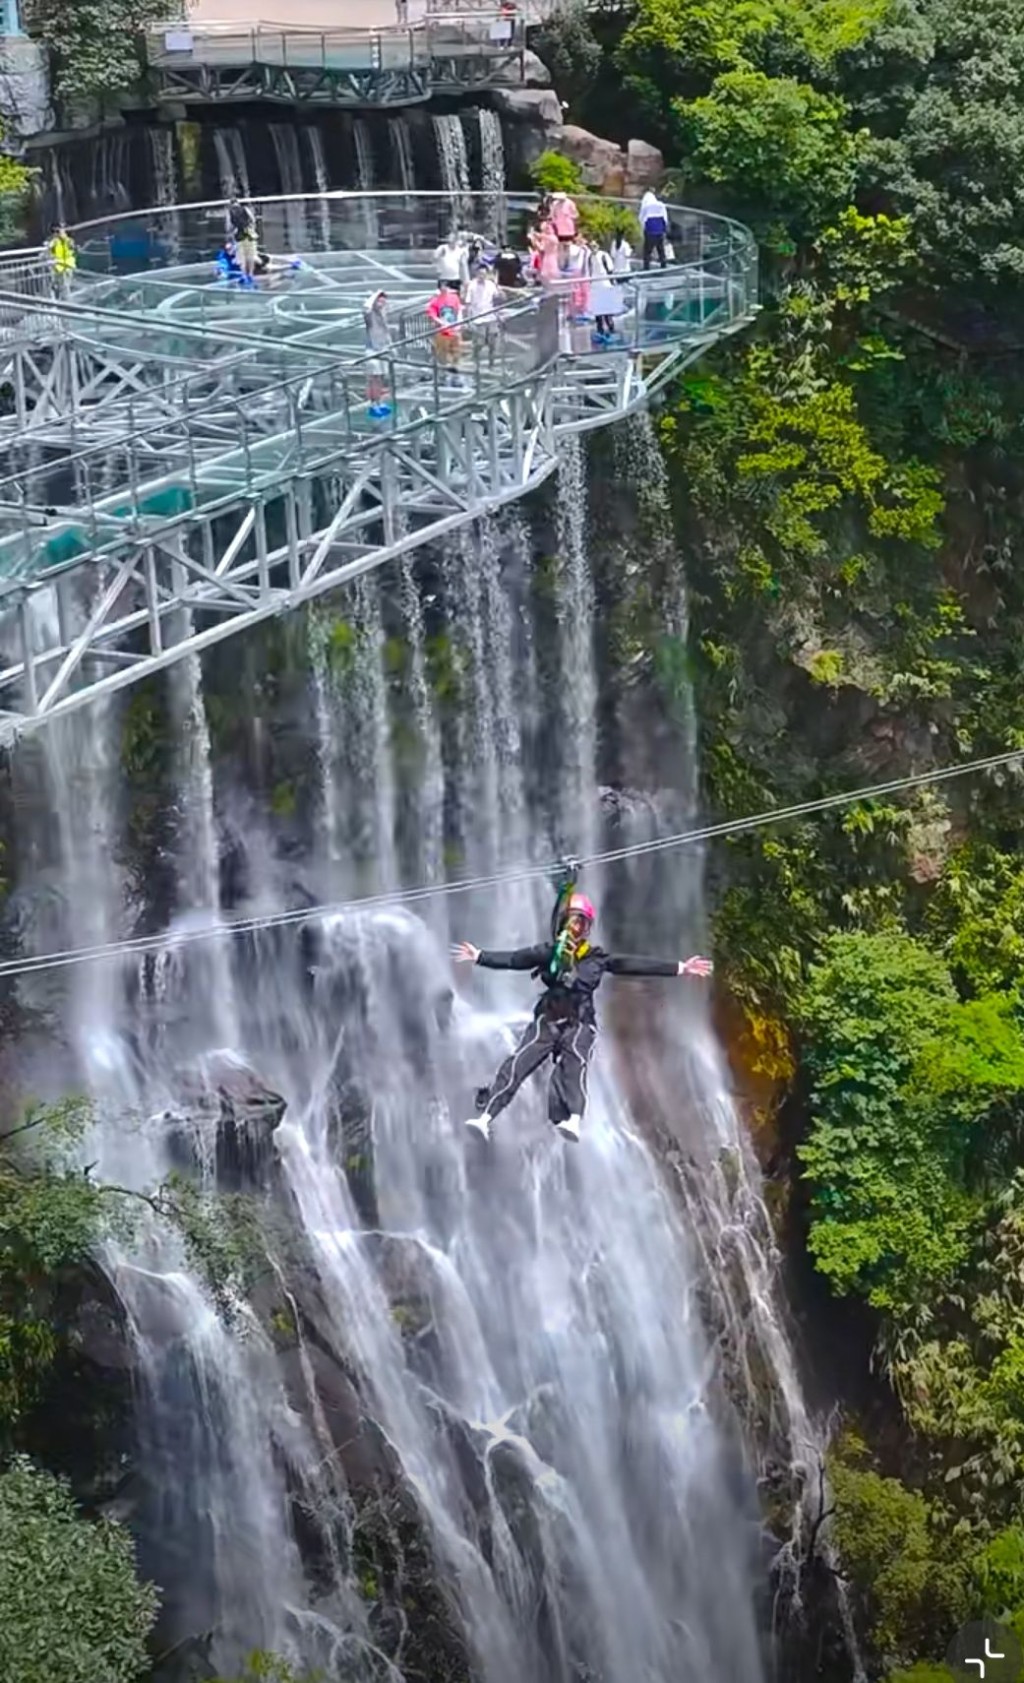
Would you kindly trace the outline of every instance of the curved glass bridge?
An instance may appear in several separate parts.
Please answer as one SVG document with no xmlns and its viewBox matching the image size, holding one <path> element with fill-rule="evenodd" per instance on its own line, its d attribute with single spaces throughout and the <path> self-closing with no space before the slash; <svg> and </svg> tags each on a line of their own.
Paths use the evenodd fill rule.
<svg viewBox="0 0 1024 1683">
<path fill-rule="evenodd" d="M 538 486 L 557 466 L 559 436 L 615 421 L 645 403 L 676 371 L 756 313 L 757 253 L 747 229 L 706 213 L 672 206 L 673 265 L 628 277 L 611 341 L 599 342 L 587 317 L 588 296 L 569 282 L 513 293 L 494 315 L 465 328 L 441 358 L 425 307 L 434 290 L 433 249 L 453 226 L 526 250 L 526 220 L 535 200 L 511 194 L 338 194 L 260 201 L 261 246 L 271 262 L 253 286 L 222 278 L 214 259 L 226 235 L 223 203 L 160 208 L 78 227 L 78 273 L 59 297 L 44 253 L 15 253 L 0 264 L 0 730 L 11 735 L 75 708 L 426 543 Z M 367 353 L 363 312 L 369 293 L 386 291 L 391 343 Z"/>
</svg>

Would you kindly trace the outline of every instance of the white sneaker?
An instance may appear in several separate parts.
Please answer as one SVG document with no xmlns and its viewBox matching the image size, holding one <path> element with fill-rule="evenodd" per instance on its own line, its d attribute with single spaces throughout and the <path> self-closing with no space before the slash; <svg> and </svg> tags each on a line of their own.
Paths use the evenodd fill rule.
<svg viewBox="0 0 1024 1683">
<path fill-rule="evenodd" d="M 557 1131 L 565 1138 L 577 1143 L 580 1135 L 581 1116 L 575 1113 L 566 1120 L 556 1124 Z"/>
<path fill-rule="evenodd" d="M 491 1117 L 486 1111 L 477 1116 L 466 1120 L 465 1127 L 479 1131 L 484 1139 L 490 1139 Z"/>
</svg>

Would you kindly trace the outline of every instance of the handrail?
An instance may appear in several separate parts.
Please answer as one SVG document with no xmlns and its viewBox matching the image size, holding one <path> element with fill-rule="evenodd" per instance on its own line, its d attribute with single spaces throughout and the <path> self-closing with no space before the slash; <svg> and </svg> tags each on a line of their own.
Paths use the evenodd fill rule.
<svg viewBox="0 0 1024 1683">
<path fill-rule="evenodd" d="M 340 380 L 344 390 L 350 380 L 357 385 L 382 361 L 396 365 L 414 360 L 403 353 L 431 345 L 438 331 L 435 324 L 426 324 L 419 332 L 407 333 L 386 350 L 370 350 L 334 360 L 314 369 L 307 367 L 285 379 L 270 378 L 241 397 L 225 397 L 219 400 L 231 408 L 250 406 L 260 397 L 273 396 L 310 384 Z M 0 477 L 0 503 L 7 500 L 3 493 L 22 482 L 98 455 L 106 459 L 115 445 L 163 436 L 175 420 L 187 421 L 190 412 L 186 409 L 180 417 L 166 417 L 148 426 L 132 428 L 118 435 L 107 434 L 97 443 Z M 500 308 L 474 319 L 478 322 L 493 320 L 503 326 L 536 314 L 543 299 L 535 298 L 503 304 Z M 203 370 L 197 370 L 177 381 L 160 386 L 157 393 L 162 399 L 179 386 L 187 397 L 187 386 L 200 384 Z M 521 371 L 520 377 L 525 379 L 551 365 L 558 357 L 557 346 L 552 354 Z M 120 316 L 120 321 L 153 332 L 153 320 L 146 317 Z M 245 341 L 250 348 L 265 355 L 270 347 L 266 338 Z M 200 334 L 203 330 L 174 323 L 175 335 Z M 61 312 L 55 301 L 46 307 L 46 314 Z M 76 307 L 65 304 L 62 310 L 73 316 Z M 286 351 L 288 340 L 271 342 Z M 11 299 L 0 291 L 0 307 Z M 467 392 L 468 399 L 480 395 Z M 217 371 L 212 364 L 208 372 Z"/>
<path fill-rule="evenodd" d="M 452 202 L 452 190 L 436 189 L 408 191 L 399 188 L 368 191 L 344 188 L 333 188 L 324 193 L 278 194 L 254 194 L 248 199 L 255 209 L 271 205 L 306 204 L 331 201 L 356 204 L 381 201 L 399 204 L 424 201 L 440 206 Z M 199 211 L 227 211 L 230 199 L 220 199 L 178 202 L 123 212 L 114 212 L 75 224 L 68 230 L 78 239 L 87 232 L 115 223 L 119 225 Z M 669 219 L 696 218 L 705 223 L 714 223 L 730 233 L 730 250 L 735 237 L 737 248 L 746 247 L 756 253 L 756 241 L 746 226 L 719 213 L 676 204 L 668 204 Z M 623 210 L 636 214 L 640 201 L 589 193 L 574 195 L 578 206 Z M 528 213 L 536 208 L 539 194 L 506 190 L 501 196 L 509 209 Z M 461 201 L 478 205 L 483 213 L 492 205 L 494 194 L 472 190 L 454 195 Z M 39 253 L 43 248 L 29 248 L 7 254 L 12 258 Z"/>
</svg>

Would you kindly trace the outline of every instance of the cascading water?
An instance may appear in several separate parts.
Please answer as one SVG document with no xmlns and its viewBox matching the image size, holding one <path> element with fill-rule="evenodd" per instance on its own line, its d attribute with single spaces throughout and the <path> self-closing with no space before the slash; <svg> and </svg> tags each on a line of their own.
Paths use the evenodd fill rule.
<svg viewBox="0 0 1024 1683">
<path fill-rule="evenodd" d="M 562 576 L 558 604 L 562 672 L 565 678 L 560 688 L 560 729 L 564 758 L 560 781 L 559 820 L 560 844 L 563 849 L 573 843 L 581 852 L 593 852 L 597 747 L 596 732 L 597 691 L 593 650 L 594 628 L 594 592 L 587 547 L 586 514 L 586 462 L 580 437 L 573 435 L 566 440 L 560 454 L 557 483 L 559 556 Z"/>
<path fill-rule="evenodd" d="M 173 128 L 154 125 L 147 129 L 150 158 L 150 169 L 154 192 L 154 203 L 159 206 L 176 204 L 179 200 Z"/>
<path fill-rule="evenodd" d="M 444 805 L 445 783 L 440 730 L 435 701 L 430 687 L 423 606 L 417 586 L 413 560 L 406 556 L 400 563 L 401 574 L 400 601 L 401 616 L 407 635 L 408 663 L 405 690 L 410 706 L 410 725 L 419 774 L 415 783 L 411 815 L 404 829 L 414 840 L 412 867 L 407 879 L 430 886 L 444 880 Z"/>
<path fill-rule="evenodd" d="M 300 196 L 306 191 L 297 129 L 293 123 L 272 123 L 268 125 L 277 164 L 282 194 Z M 301 202 L 285 204 L 285 223 L 289 247 L 296 252 L 304 250 L 307 244 L 306 219 L 306 206 Z"/>
<path fill-rule="evenodd" d="M 228 199 L 236 195 L 247 198 L 251 195 L 244 143 L 238 129 L 231 127 L 226 128 L 216 127 L 213 134 L 221 197 Z"/>
<path fill-rule="evenodd" d="M 408 122 L 401 116 L 388 117 L 388 131 L 390 144 L 391 166 L 391 177 L 405 194 L 415 190 L 415 166 L 413 157 L 412 136 Z"/>
<path fill-rule="evenodd" d="M 397 1683 L 418 1676 L 479 1679 L 479 1683 L 672 1683 L 680 1676 L 761 1683 L 755 1496 L 702 1312 L 731 1227 L 753 1212 L 754 1225 L 735 1239 L 748 1273 L 751 1317 L 778 1332 L 758 1215 L 730 1192 L 720 1158 L 736 1148 L 719 1072 L 691 984 L 613 982 L 582 1141 L 569 1149 L 546 1122 L 539 1084 L 525 1088 L 496 1130 L 492 1147 L 467 1136 L 460 1122 L 521 1021 L 533 989 L 525 977 L 463 973 L 453 998 L 441 942 L 455 937 L 519 945 L 545 930 L 548 890 L 510 885 L 436 901 L 423 919 L 407 911 L 350 912 L 224 946 L 219 964 L 171 941 L 155 1002 L 133 973 L 81 971 L 66 1015 L 115 1153 L 102 1162 L 139 1188 L 156 1181 L 181 1151 L 181 1070 L 198 1070 L 204 1102 L 186 1118 L 200 1177 L 222 1177 L 224 1106 L 248 1057 L 263 1088 L 287 1102 L 260 1180 L 290 1233 L 272 1249 L 272 1281 L 253 1306 L 239 1305 L 240 1340 L 214 1314 L 178 1243 L 162 1227 L 110 1262 L 137 1352 L 143 1471 L 149 1493 L 139 1520 L 145 1565 L 168 1587 L 167 1645 L 212 1629 L 216 1664 L 236 1668 L 242 1651 L 275 1647 L 299 1664 L 346 1666 L 357 1683 Z M 541 569 L 522 512 L 468 531 L 444 556 L 368 576 L 310 624 L 316 737 L 309 752 L 323 788 L 307 859 L 313 881 L 339 881 L 339 893 L 393 886 L 407 858 L 425 879 L 498 870 L 601 834 L 595 638 L 601 632 L 589 554 L 584 454 L 571 444 L 557 485 L 558 556 Z M 65 815 L 62 862 L 69 898 L 86 899 L 90 924 L 61 932 L 70 941 L 107 939 L 123 929 L 115 719 L 108 711 L 87 716 L 98 760 L 86 822 L 73 800 L 81 759 L 65 752 L 51 772 L 54 803 Z M 216 782 L 227 772 L 211 752 L 197 667 L 181 666 L 173 685 L 179 927 L 219 912 Z M 692 951 L 700 861 L 659 878 L 657 933 L 635 945 Z M 685 1109 L 688 1142 L 709 1174 L 681 1173 L 679 1194 L 645 1139 L 652 1114 L 671 1132 Z M 625 872 L 608 882 L 608 906 L 640 904 L 638 884 Z M 621 1069 L 614 1053 L 619 1013 L 635 1024 Z M 276 890 L 283 902 L 297 865 L 281 859 Z M 293 1329 L 277 1355 L 268 1322 Z M 801 1431 L 793 1390 L 786 1431 Z"/>
<path fill-rule="evenodd" d="M 370 193 L 376 184 L 372 142 L 369 126 L 363 118 L 355 117 L 353 124 L 353 142 L 356 164 L 356 185 L 359 192 Z M 368 249 L 374 249 L 378 244 L 375 208 L 371 203 L 363 206 L 364 242 Z"/>
<path fill-rule="evenodd" d="M 500 241 L 505 223 L 505 211 L 504 198 L 506 181 L 504 147 L 500 116 L 490 108 L 479 108 L 478 114 L 481 173 L 483 231 L 491 240 Z"/>
<path fill-rule="evenodd" d="M 432 118 L 442 186 L 448 197 L 449 214 L 453 228 L 462 229 L 471 215 L 471 182 L 465 134 L 460 116 L 456 114 L 434 114 Z"/>
<path fill-rule="evenodd" d="M 309 212 L 313 222 L 312 232 L 315 249 L 329 251 L 331 247 L 330 209 L 323 196 L 331 190 L 323 143 L 323 138 L 319 128 L 314 125 L 305 125 L 302 131 L 306 138 L 310 156 L 312 178 L 316 192 L 320 197 L 318 205 Z"/>
<path fill-rule="evenodd" d="M 147 129 L 149 152 L 149 170 L 153 185 L 155 206 L 173 206 L 179 202 L 178 181 L 174 129 L 167 125 L 155 125 Z M 169 258 L 176 261 L 180 251 L 180 217 L 176 212 L 153 217 L 153 225 L 165 243 Z"/>
</svg>

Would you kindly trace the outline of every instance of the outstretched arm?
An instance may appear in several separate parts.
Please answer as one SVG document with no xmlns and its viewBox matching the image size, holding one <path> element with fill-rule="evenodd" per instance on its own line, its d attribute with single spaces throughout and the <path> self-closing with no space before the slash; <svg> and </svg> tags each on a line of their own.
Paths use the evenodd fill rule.
<svg viewBox="0 0 1024 1683">
<path fill-rule="evenodd" d="M 543 945 L 507 951 L 483 951 L 464 941 L 452 950 L 455 961 L 473 963 L 486 968 L 516 970 L 531 970 L 543 964 L 548 956 L 549 948 Z"/>
<path fill-rule="evenodd" d="M 672 976 L 692 975 L 704 978 L 710 975 L 713 968 L 711 961 L 695 955 L 685 960 L 665 960 L 625 955 L 610 955 L 607 966 L 609 973 L 624 976 Z"/>
</svg>

